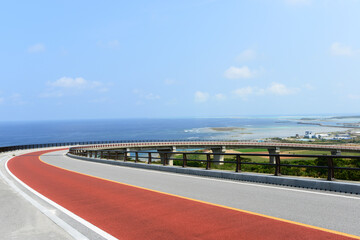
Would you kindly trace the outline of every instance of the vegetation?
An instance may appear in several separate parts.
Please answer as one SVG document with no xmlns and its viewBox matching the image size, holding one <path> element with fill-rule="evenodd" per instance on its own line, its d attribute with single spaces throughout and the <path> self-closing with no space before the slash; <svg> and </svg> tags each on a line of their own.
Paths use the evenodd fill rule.
<svg viewBox="0 0 360 240">
<path fill-rule="evenodd" d="M 295 167 L 281 167 L 281 174 L 286 175 L 307 177 L 320 178 L 326 179 L 328 174 L 328 168 Z M 241 157 L 241 171 L 246 172 L 250 172 L 274 174 L 274 166 L 246 164 L 247 163 L 269 163 L 268 157 L 264 158 L 260 157 Z M 320 166 L 328 167 L 327 157 L 319 157 L 321 158 L 301 159 L 297 158 L 285 160 L 281 160 L 281 164 L 297 165 Z M 349 170 L 335 169 L 335 179 L 347 180 L 360 181 L 360 170 Z M 360 168 L 360 160 L 356 159 L 348 159 L 338 158 L 334 160 L 334 166 L 337 167 Z M 206 160 L 206 155 L 198 155 L 190 154 L 186 156 L 188 157 L 187 166 L 193 167 L 206 168 L 206 162 L 192 161 L 190 160 Z M 211 169 L 217 169 L 222 170 L 235 171 L 236 165 L 235 163 L 225 163 L 222 165 L 211 163 Z M 319 154 L 319 150 L 315 153 L 309 150 L 300 150 L 301 154 Z M 224 161 L 231 161 L 235 162 L 235 156 L 230 157 L 225 157 Z M 182 160 L 174 160 L 174 165 L 182 166 Z M 175 158 L 182 159 L 182 155 L 176 155 Z M 349 155 L 355 155 L 354 153 Z"/>
<path fill-rule="evenodd" d="M 274 166 L 247 164 L 248 163 L 269 163 L 269 156 L 241 156 L 241 171 L 246 172 L 250 172 L 274 174 Z M 281 169 L 281 174 L 286 175 L 307 177 L 320 178 L 327 178 L 328 172 L 327 168 L 295 167 L 283 167 Z M 317 158 L 295 157 L 288 158 L 284 157 L 281 158 L 281 164 L 316 166 L 327 166 L 327 157 L 322 157 Z M 335 169 L 335 179 L 360 181 L 360 170 L 351 170 Z M 187 156 L 187 166 L 189 167 L 206 168 L 206 154 L 193 154 L 189 153 Z M 360 159 L 336 158 L 338 159 L 334 159 L 334 166 L 337 167 L 360 168 Z M 296 150 L 281 148 L 281 154 L 305 155 L 325 155 L 329 154 L 329 151 L 304 150 Z M 210 168 L 222 170 L 235 171 L 236 165 L 235 163 L 225 163 L 221 165 L 212 163 L 211 164 Z M 267 152 L 267 149 L 248 148 L 246 149 L 237 149 L 235 150 L 244 153 L 256 153 Z M 174 160 L 173 164 L 179 166 L 183 166 L 182 154 L 176 154 L 171 157 L 180 160 Z M 234 162 L 236 161 L 236 157 L 231 155 L 224 158 L 225 161 Z M 359 156 L 360 153 L 349 153 L 343 152 L 342 155 L 348 155 Z M 161 162 L 154 159 L 152 164 L 161 164 Z M 126 159 L 132 162 L 135 160 L 133 156 Z M 212 154 L 210 160 L 214 160 Z M 203 152 L 205 151 L 199 150 L 198 152 Z"/>
<path fill-rule="evenodd" d="M 244 153 L 253 152 L 251 153 L 260 152 L 265 152 L 269 151 L 267 149 L 253 148 L 244 148 L 240 149 L 235 149 L 235 151 L 238 151 Z"/>
</svg>

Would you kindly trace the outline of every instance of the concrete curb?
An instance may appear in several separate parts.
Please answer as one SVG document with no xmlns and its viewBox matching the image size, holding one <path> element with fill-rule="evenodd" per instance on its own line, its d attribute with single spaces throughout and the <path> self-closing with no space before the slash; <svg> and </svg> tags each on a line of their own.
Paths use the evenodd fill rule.
<svg viewBox="0 0 360 240">
<path fill-rule="evenodd" d="M 185 168 L 174 166 L 167 166 L 150 164 L 127 162 L 117 161 L 113 160 L 99 159 L 77 156 L 69 153 L 65 154 L 72 158 L 89 161 L 108 164 L 130 167 L 162 171 L 185 174 L 203 176 L 236 180 L 280 185 L 304 188 L 323 190 L 356 194 L 360 194 L 360 184 L 354 183 L 341 182 L 312 179 L 305 179 L 297 177 L 278 176 L 250 173 L 239 173 L 216 170 L 209 170 L 190 168 Z"/>
</svg>

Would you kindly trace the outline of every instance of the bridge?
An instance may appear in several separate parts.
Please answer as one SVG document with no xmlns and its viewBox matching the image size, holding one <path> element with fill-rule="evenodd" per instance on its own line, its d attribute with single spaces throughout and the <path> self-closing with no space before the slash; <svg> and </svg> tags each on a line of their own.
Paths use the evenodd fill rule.
<svg viewBox="0 0 360 240">
<path fill-rule="evenodd" d="M 200 148 L 211 149 L 213 153 L 217 153 L 214 160 L 215 162 L 219 161 L 221 162 L 225 159 L 223 154 L 228 149 L 255 148 L 267 149 L 269 153 L 269 162 L 274 164 L 276 160 L 274 154 L 280 154 L 280 148 L 299 150 L 310 149 L 320 151 L 329 151 L 333 155 L 340 156 L 342 151 L 347 152 L 360 152 L 360 146 L 351 144 L 343 145 L 333 145 L 311 144 L 287 143 L 266 142 L 246 141 L 140 141 L 138 142 L 127 142 L 119 143 L 99 144 L 95 144 L 87 146 L 77 147 L 79 148 L 74 147 L 73 150 L 79 149 L 80 150 L 118 149 L 122 149 L 126 151 L 151 150 L 155 148 L 164 159 L 163 152 L 176 152 L 176 148 L 185 149 L 189 149 Z"/>
<path fill-rule="evenodd" d="M 162 151 L 171 152 L 176 152 L 176 148 L 184 149 L 205 148 L 210 149 L 215 153 L 225 153 L 226 149 L 256 148 L 267 149 L 270 155 L 269 156 L 270 163 L 275 163 L 275 157 L 271 155 L 280 153 L 280 148 L 299 150 L 304 150 L 308 149 L 320 151 L 329 151 L 333 155 L 341 155 L 341 152 L 360 152 L 360 146 L 355 144 L 337 144 L 335 145 L 291 143 L 265 142 L 251 141 L 222 141 L 214 140 L 210 141 L 206 140 L 194 140 L 190 141 L 176 140 L 124 140 L 120 141 L 96 141 L 78 142 L 56 143 L 37 144 L 12 146 L 6 147 L 0 147 L 0 153 L 13 150 L 19 150 L 39 148 L 50 147 L 66 146 L 83 145 L 80 147 L 73 147 L 73 149 L 86 150 L 113 149 L 121 149 L 125 151 L 151 150 L 156 149 L 161 154 Z M 216 161 L 223 161 L 223 154 L 216 154 Z"/>
<path fill-rule="evenodd" d="M 43 207 L 42 212 L 57 224 L 46 223 L 43 227 L 43 232 L 53 228 L 52 233 L 63 239 L 227 239 L 360 239 L 360 227 L 358 219 L 360 215 L 360 199 L 358 195 L 279 186 L 227 180 L 126 167 L 79 160 L 65 155 L 69 150 L 61 146 L 44 146 L 44 149 L 26 148 L 4 152 L 0 155 L 2 176 L 9 185 L 13 185 Z M 147 150 L 155 146 L 143 143 L 117 143 L 75 146 L 71 146 L 76 152 L 102 150 L 106 151 L 127 148 L 138 151 Z M 41 216 L 20 210 L 17 221 L 36 222 Z M 9 204 L 18 201 L 19 196 L 13 196 L 13 201 L 1 201 L 3 217 L 10 211 Z M 3 236 L 11 239 L 12 224 L 1 230 Z M 171 146 L 184 149 L 184 144 L 176 144 L 172 141 L 160 145 L 165 148 Z M 16 208 L 23 209 L 27 204 L 23 202 Z M 196 146 L 209 146 L 209 143 L 200 143 Z M 12 221 L 10 217 L 4 220 L 2 216 L 2 222 Z M 27 229 L 39 227 L 36 223 Z M 220 145 L 229 148 L 230 145 Z M 32 231 L 39 233 L 39 229 Z"/>
</svg>

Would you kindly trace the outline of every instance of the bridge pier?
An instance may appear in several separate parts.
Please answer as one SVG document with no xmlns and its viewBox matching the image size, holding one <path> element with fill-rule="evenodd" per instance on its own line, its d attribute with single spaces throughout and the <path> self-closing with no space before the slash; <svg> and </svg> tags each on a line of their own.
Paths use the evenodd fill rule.
<svg viewBox="0 0 360 240">
<path fill-rule="evenodd" d="M 268 148 L 269 155 L 270 154 L 279 154 L 280 152 L 280 147 L 274 147 L 272 148 Z M 275 156 L 269 156 L 269 163 L 273 163 L 273 165 L 276 161 Z"/>
<path fill-rule="evenodd" d="M 131 150 L 128 148 L 124 149 L 121 150 L 124 152 L 120 152 L 117 154 L 118 158 L 117 160 L 124 160 L 125 158 L 125 150 L 126 152 L 126 157 L 130 157 L 130 153 L 129 152 L 127 152 Z"/>
<path fill-rule="evenodd" d="M 213 155 L 214 157 L 213 156 L 213 161 L 217 161 L 219 162 L 214 162 L 214 164 L 223 165 L 224 159 L 224 155 Z M 211 151 L 214 153 L 225 153 L 226 151 L 226 147 L 224 146 L 219 146 L 221 147 L 217 147 L 211 148 Z"/>
<path fill-rule="evenodd" d="M 165 160 L 165 152 L 176 152 L 176 148 L 174 145 L 173 147 L 158 149 L 157 150 L 158 154 L 159 153 L 162 165 L 163 163 L 164 165 Z M 169 158 L 171 158 L 173 154 L 171 154 L 167 153 L 167 163 L 165 163 L 165 165 L 173 166 L 173 160 L 169 160 Z"/>
<path fill-rule="evenodd" d="M 331 150 L 331 155 L 341 156 L 341 150 L 339 150 L 335 149 L 337 150 Z"/>
</svg>

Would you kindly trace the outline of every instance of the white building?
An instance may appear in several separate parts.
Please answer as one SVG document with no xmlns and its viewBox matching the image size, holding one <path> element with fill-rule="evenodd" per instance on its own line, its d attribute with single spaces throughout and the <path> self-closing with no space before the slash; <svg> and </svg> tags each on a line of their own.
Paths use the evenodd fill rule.
<svg viewBox="0 0 360 240">
<path fill-rule="evenodd" d="M 305 131 L 304 139 L 305 138 L 310 138 L 308 139 L 314 138 L 314 136 L 312 132 L 313 131 Z"/>
<path fill-rule="evenodd" d="M 315 138 L 320 139 L 325 139 L 329 137 L 331 135 L 327 134 L 315 134 Z"/>
</svg>

